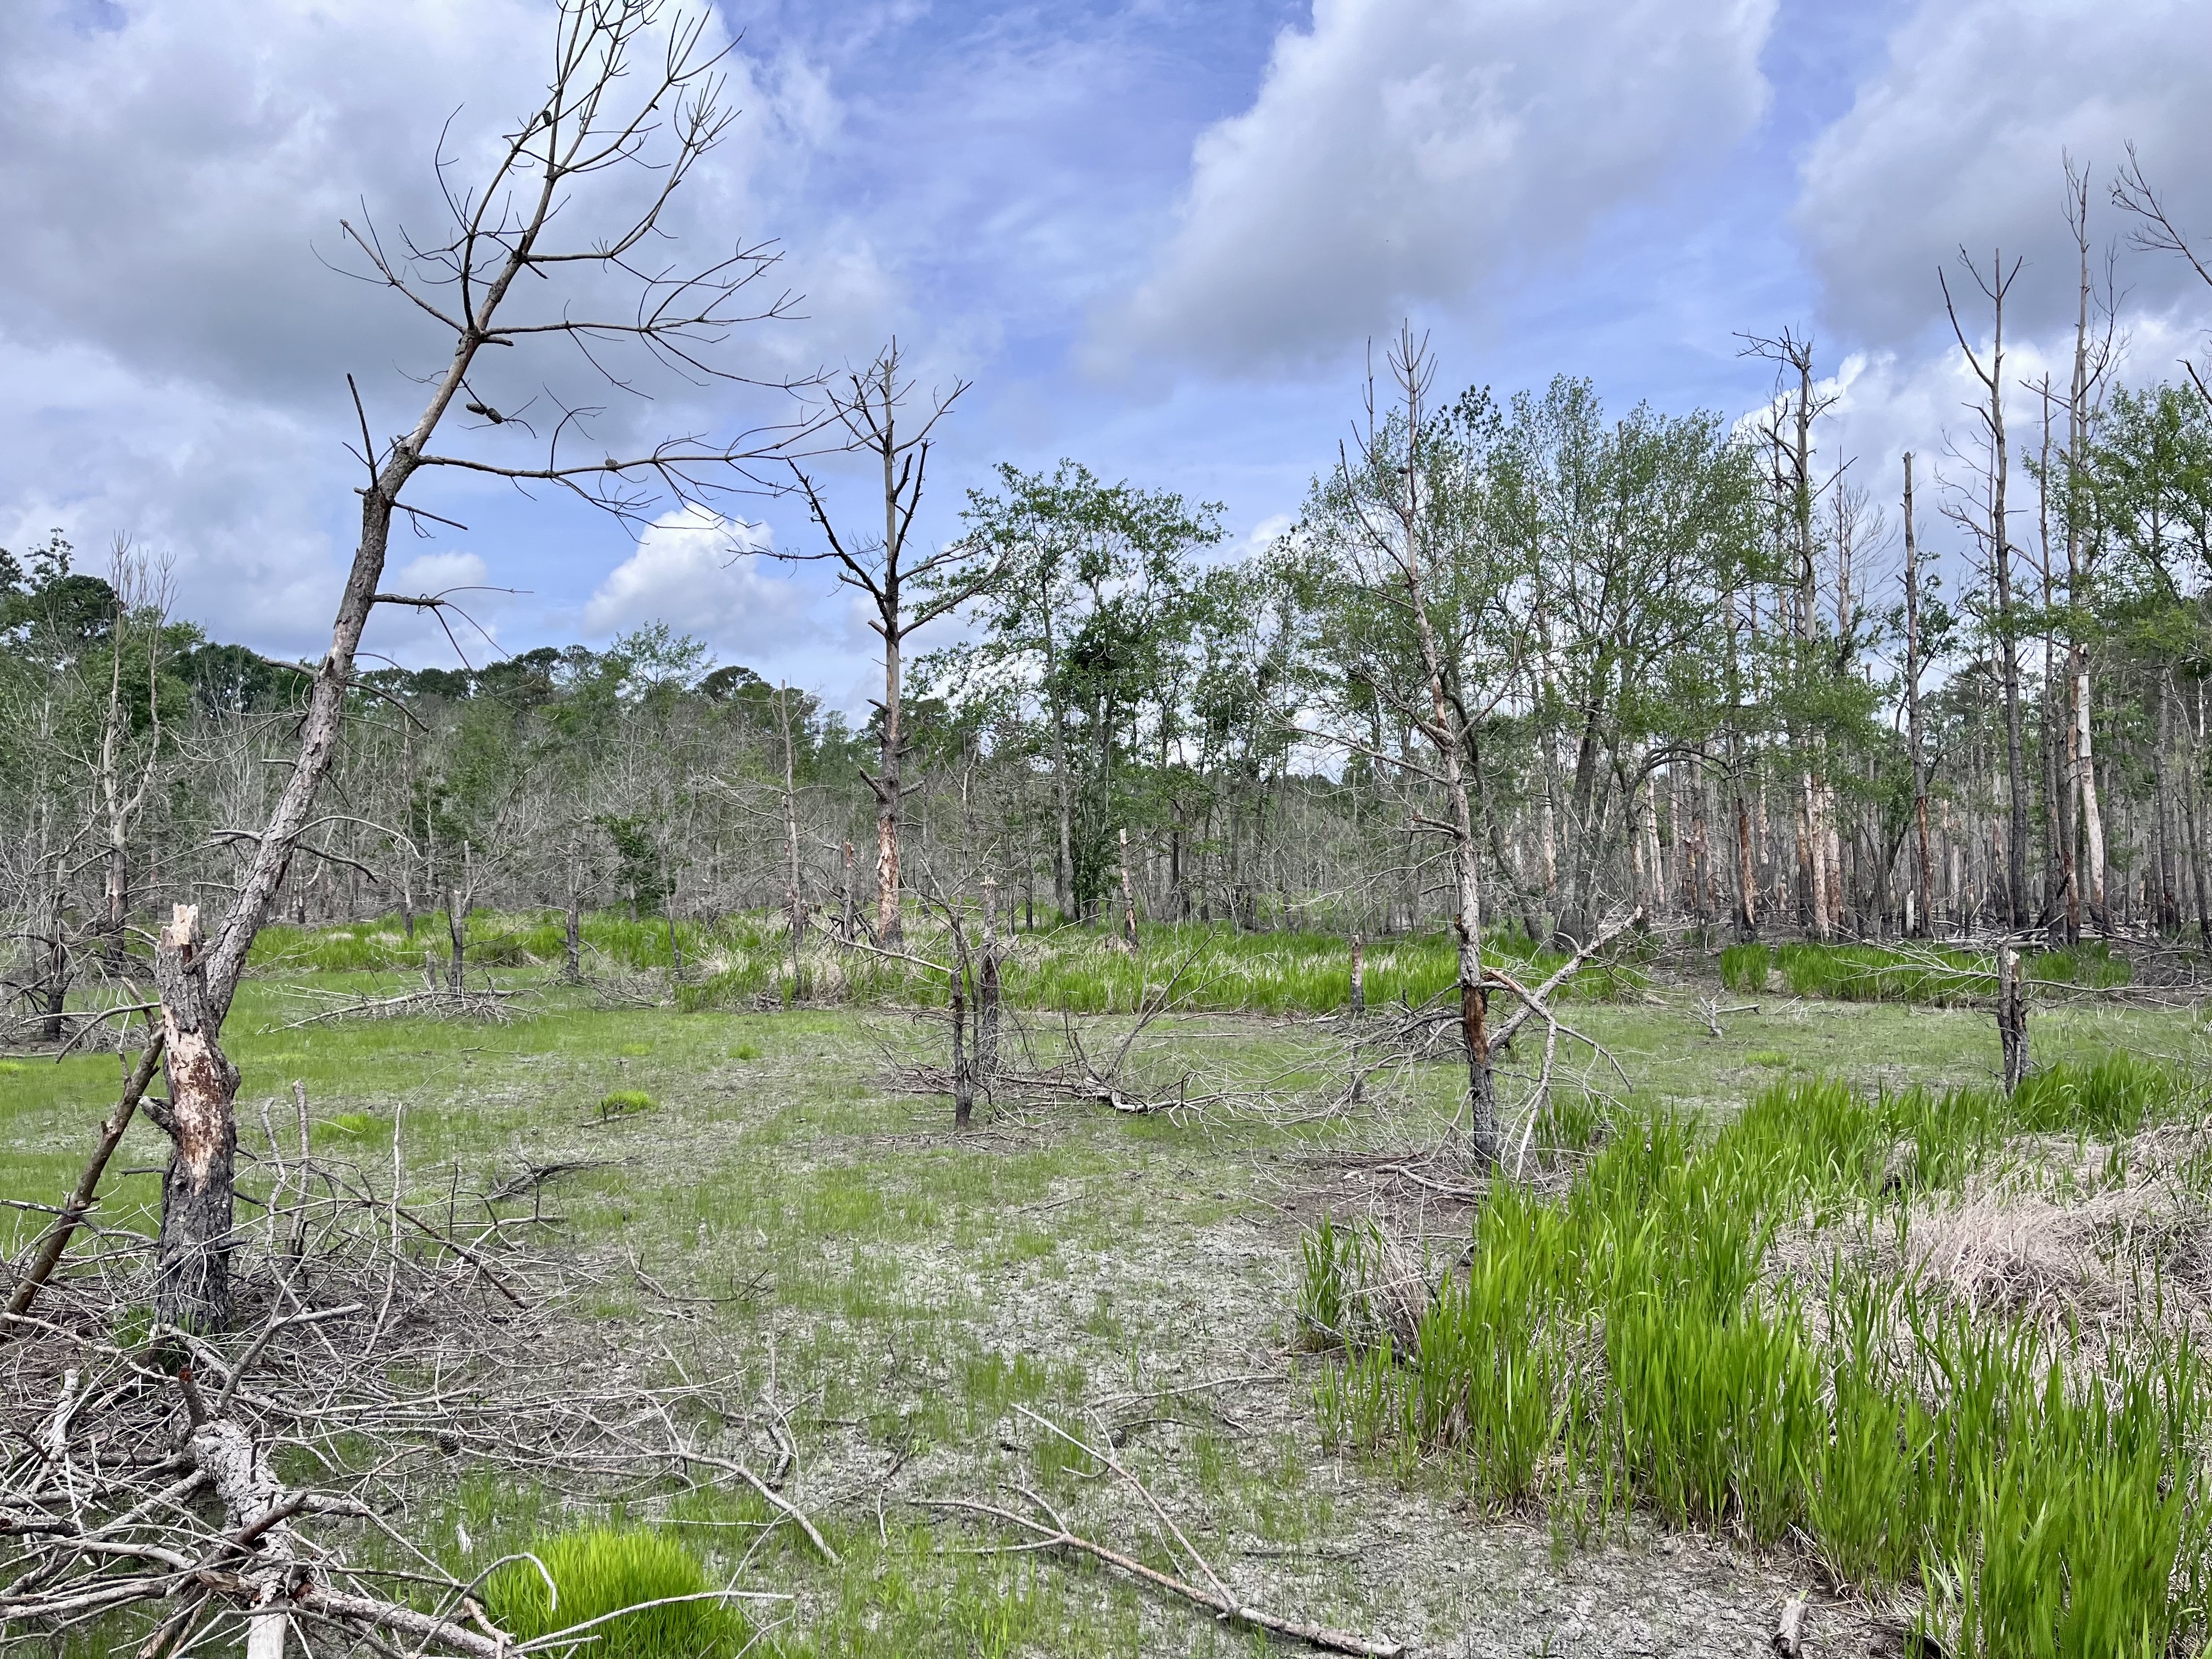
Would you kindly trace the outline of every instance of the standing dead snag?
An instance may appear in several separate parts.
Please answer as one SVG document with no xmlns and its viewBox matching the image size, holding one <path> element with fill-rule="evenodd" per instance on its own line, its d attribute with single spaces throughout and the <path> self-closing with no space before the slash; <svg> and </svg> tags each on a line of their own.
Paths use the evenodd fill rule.
<svg viewBox="0 0 2212 1659">
<path fill-rule="evenodd" d="M 974 1071 L 988 1091 L 999 1066 L 999 1046 L 1001 1019 L 998 890 L 996 879 L 987 878 L 982 884 L 982 931 L 977 971 Z"/>
<path fill-rule="evenodd" d="M 2012 1094 L 2027 1075 L 2028 1059 L 2027 1014 L 2025 981 L 2020 955 L 2007 944 L 1997 950 L 1998 991 L 1996 1018 L 2001 1046 L 2002 1087 L 2008 1095 Z"/>
<path fill-rule="evenodd" d="M 1127 837 L 1126 827 L 1118 831 L 1119 860 L 1118 869 L 1123 909 L 1121 942 L 1133 954 L 1140 948 L 1137 919 L 1127 861 Z"/>
<path fill-rule="evenodd" d="M 1382 700 L 1394 719 L 1425 740 L 1425 756 L 1403 744 L 1395 753 L 1340 732 L 1300 732 L 1353 750 L 1427 787 L 1438 810 L 1410 812 L 1407 830 L 1442 836 L 1450 853 L 1461 1026 L 1467 1067 L 1470 1150 L 1480 1168 L 1496 1168 L 1501 1147 L 1481 952 L 1481 856 L 1470 788 L 1481 726 L 1517 679 L 1523 626 L 1504 602 L 1516 577 L 1504 540 L 1472 531 L 1485 510 L 1478 437 L 1468 438 L 1428 406 L 1435 362 L 1407 327 L 1388 356 L 1395 407 L 1384 410 L 1370 379 L 1364 418 L 1324 494 L 1331 522 L 1322 532 L 1335 546 L 1351 583 L 1372 596 L 1389 633 L 1361 652 L 1360 683 Z"/>
<path fill-rule="evenodd" d="M 911 559 L 907 543 L 921 495 L 934 428 L 967 387 L 963 381 L 932 403 L 927 415 L 902 434 L 900 422 L 915 390 L 911 381 L 902 381 L 900 349 L 894 339 L 866 370 L 851 374 L 846 387 L 830 392 L 830 416 L 848 434 L 848 447 L 872 454 L 880 461 L 884 529 L 880 538 L 839 533 L 814 477 L 791 461 L 791 472 L 827 545 L 820 553 L 777 552 L 775 556 L 791 562 L 830 562 L 836 567 L 838 582 L 865 594 L 873 612 L 868 624 L 882 641 L 884 690 L 879 705 L 878 772 L 861 775 L 877 799 L 878 942 L 893 952 L 902 947 L 899 825 L 907 745 L 902 722 L 902 653 L 908 635 L 977 595 L 995 574 L 995 567 L 975 563 L 960 544 Z M 918 604 L 908 599 L 909 586 L 927 595 Z"/>
<path fill-rule="evenodd" d="M 235 1097 L 240 1074 L 223 1053 L 219 1038 L 222 1012 L 213 1000 L 197 906 L 179 905 L 157 939 L 155 969 L 161 999 L 169 1099 L 164 1105 L 146 1100 L 147 1113 L 169 1134 L 173 1146 L 162 1187 L 163 1200 L 157 1255 L 156 1312 L 161 1322 L 190 1330 L 216 1328 L 227 1322 L 230 1308 L 229 1260 L 234 1218 Z"/>
</svg>

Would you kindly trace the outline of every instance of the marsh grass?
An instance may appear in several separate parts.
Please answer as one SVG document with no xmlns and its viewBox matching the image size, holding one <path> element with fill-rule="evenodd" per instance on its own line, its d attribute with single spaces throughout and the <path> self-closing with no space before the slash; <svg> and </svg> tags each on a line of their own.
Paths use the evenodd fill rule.
<svg viewBox="0 0 2212 1659">
<path fill-rule="evenodd" d="M 1792 995 L 1850 1001 L 1887 1001 L 1948 1006 L 1996 995 L 1995 965 L 1988 954 L 1936 945 L 1905 951 L 1869 945 L 1802 943 L 1729 945 L 1719 952 L 1718 972 L 1726 989 L 1756 995 L 1771 988 L 1777 977 Z M 2134 970 L 2124 958 L 2113 956 L 2109 943 L 2096 941 L 2063 949 L 2029 952 L 2024 963 L 2028 978 L 2050 984 L 2107 989 L 2129 984 Z"/>
<path fill-rule="evenodd" d="M 640 1528 L 596 1528 L 565 1533 L 541 1541 L 532 1550 L 546 1573 L 529 1561 L 513 1561 L 496 1570 L 484 1585 L 485 1606 L 495 1624 L 526 1642 L 612 1614 L 620 1614 L 579 1635 L 592 1653 L 611 1659 L 732 1659 L 751 1644 L 750 1624 L 735 1607 L 711 1598 L 676 1601 L 665 1598 L 706 1596 L 712 1589 L 702 1562 L 678 1540 L 654 1531 Z"/>
<path fill-rule="evenodd" d="M 1336 1323 L 1352 1340 L 1314 1392 L 1325 1438 L 1369 1448 L 1404 1468 L 1441 1459 L 1477 1494 L 1502 1505 L 1543 1503 L 1581 1532 L 1647 1507 L 1672 1526 L 1722 1528 L 1760 1544 L 1808 1538 L 1838 1583 L 1917 1588 L 1930 1620 L 1966 1656 L 2153 1654 L 2203 1634 L 2205 1594 L 2212 1586 L 2212 1492 L 2200 1459 L 2212 1407 L 2192 1342 L 2147 1326 L 2093 1353 L 2069 1328 L 1974 1312 L 1916 1279 L 1878 1279 L 1837 1253 L 1822 1279 L 1773 1279 L 1763 1271 L 1776 1229 L 1809 1207 L 1905 1231 L 1911 1213 L 1894 1182 L 1894 1149 L 1911 1145 L 1911 1187 L 1954 1187 L 2020 1134 L 2124 1135 L 2193 1109 L 2196 1093 L 2162 1068 L 2118 1055 L 2050 1069 L 2010 1100 L 1986 1089 L 1863 1095 L 1829 1080 L 1778 1083 L 1714 1135 L 1668 1108 L 1620 1117 L 1605 1144 L 1557 1201 L 1501 1182 L 1476 1214 L 1469 1266 L 1437 1284 L 1412 1334 L 1353 1316 L 1383 1258 L 1376 1240 L 1329 1222 L 1308 1237 L 1300 1310 L 1311 1330 Z"/>
</svg>

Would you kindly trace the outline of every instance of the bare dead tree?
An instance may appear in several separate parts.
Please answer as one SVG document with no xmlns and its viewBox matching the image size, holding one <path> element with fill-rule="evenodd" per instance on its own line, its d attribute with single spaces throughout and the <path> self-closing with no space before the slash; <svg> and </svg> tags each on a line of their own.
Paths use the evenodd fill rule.
<svg viewBox="0 0 2212 1659">
<path fill-rule="evenodd" d="M 882 532 L 853 536 L 838 531 L 817 478 L 793 459 L 787 465 L 828 546 L 814 552 L 779 550 L 775 556 L 793 562 L 822 562 L 834 565 L 839 583 L 865 594 L 873 612 L 869 623 L 882 641 L 884 691 L 879 704 L 878 771 L 866 779 L 878 808 L 878 941 L 893 951 L 902 943 L 899 823 L 907 746 L 902 717 L 902 652 L 909 635 L 978 595 L 991 580 L 994 568 L 977 562 L 960 543 L 916 556 L 909 553 L 908 537 L 921 499 L 933 431 L 968 386 L 957 381 L 948 393 L 930 396 L 926 413 L 907 424 L 915 383 L 902 377 L 902 356 L 895 338 L 865 370 L 851 373 L 830 392 L 830 416 L 851 449 L 873 455 L 881 465 Z"/>
<path fill-rule="evenodd" d="M 441 329 L 450 343 L 411 425 L 380 446 L 356 388 L 363 469 L 359 536 L 334 618 L 330 647 L 314 672 L 295 761 L 218 931 L 204 948 L 196 910 L 181 909 L 165 934 L 160 960 L 168 1058 L 173 1150 L 161 1224 L 159 1315 L 180 1328 L 220 1327 L 230 1315 L 223 1259 L 233 1228 L 229 1163 L 237 1078 L 219 1037 L 254 938 L 284 879 L 334 761 L 363 629 L 376 606 L 396 604 L 442 612 L 450 599 L 380 591 L 393 521 L 453 523 L 402 498 L 419 474 L 446 472 L 560 489 L 635 526 L 664 505 L 693 506 L 757 483 L 753 466 L 799 440 L 803 423 L 750 429 L 729 441 L 693 434 L 618 459 L 590 439 L 598 410 L 566 406 L 542 443 L 526 421 L 501 414 L 471 383 L 489 356 L 564 343 L 620 391 L 645 396 L 641 373 L 670 373 L 694 385 L 745 379 L 720 360 L 734 329 L 785 313 L 789 295 L 754 304 L 750 290 L 775 268 L 773 250 L 740 246 L 697 269 L 655 263 L 672 201 L 731 126 L 709 14 L 683 15 L 657 0 L 562 0 L 556 15 L 552 70 L 544 100 L 503 139 L 482 179 L 462 187 L 442 146 L 435 161 L 450 226 L 442 239 L 419 241 L 402 230 L 390 245 L 370 221 L 340 225 L 367 281 L 387 289 Z M 568 292 L 577 278 L 628 290 L 629 303 L 604 311 Z M 458 405 L 483 418 L 454 447 L 437 447 Z M 583 191 L 613 216 L 596 228 L 572 222 Z M 641 187 L 625 207 L 613 193 L 624 179 Z M 504 447 L 520 437 L 538 447 L 526 458 Z"/>
<path fill-rule="evenodd" d="M 1927 771 L 1923 738 L 1919 691 L 1923 662 L 1920 618 L 1921 580 L 1914 513 L 1913 454 L 1904 453 L 1903 523 L 1906 662 L 1905 687 L 1908 751 L 1917 838 L 1916 878 L 1917 912 L 1907 932 L 1914 936 L 1926 936 L 1933 926 L 1933 867 L 1929 830 Z"/>
<path fill-rule="evenodd" d="M 1937 271 L 1948 318 L 1969 368 L 1984 388 L 1984 400 L 1972 406 L 1988 447 L 1986 520 L 1966 516 L 1960 520 L 1982 544 L 1990 560 L 1996 600 L 1995 662 L 2003 697 L 2009 809 L 2006 852 L 2007 904 L 2012 927 L 2027 924 L 2027 847 L 2029 832 L 2014 608 L 2008 496 L 2009 459 L 2003 392 L 2004 304 L 2022 264 L 2017 258 L 2007 267 L 1998 250 L 1986 276 L 1962 247 L 1960 259 L 1992 309 L 1992 334 L 1988 362 L 1966 337 L 1944 273 Z"/>
<path fill-rule="evenodd" d="M 2208 286 L 2212 286 L 2212 256 L 2201 252 L 2173 216 L 2167 205 L 2150 183 L 2134 145 L 2128 145 L 2128 162 L 2118 174 L 2109 193 L 2112 202 L 2137 221 L 2129 240 L 2136 246 L 2145 251 L 2172 253 L 2181 257 Z M 2212 389 L 2195 362 L 2183 359 L 2183 366 L 2203 398 L 2212 404 Z M 2086 220 L 2087 173 L 2083 173 L 2079 191 Z"/>
<path fill-rule="evenodd" d="M 2077 312 L 2067 412 L 2065 524 L 2069 652 L 2069 733 L 2067 744 L 2071 788 L 2079 801 L 2082 868 L 2092 924 L 2109 934 L 2111 921 L 2106 894 L 2106 854 L 2103 816 L 2095 772 L 2091 717 L 2092 662 L 2083 623 L 2089 599 L 2091 542 L 2087 533 L 2087 450 L 2094 398 L 2115 358 L 2117 311 L 2108 261 L 2101 338 L 2092 331 L 2093 289 L 2088 224 L 2090 174 L 2086 167 L 2077 169 L 2067 157 L 2066 215 L 2079 254 Z"/>
<path fill-rule="evenodd" d="M 795 782 L 793 739 L 788 705 L 788 686 L 777 687 L 776 707 L 782 747 L 782 780 L 781 798 L 787 880 L 786 902 L 792 975 L 791 1001 L 803 1000 L 807 992 L 803 955 L 806 916 L 803 896 Z"/>
<path fill-rule="evenodd" d="M 1822 390 L 1816 380 L 1814 341 L 1786 328 L 1776 337 L 1746 336 L 1743 354 L 1777 364 L 1776 389 L 1759 432 L 1769 457 L 1771 483 L 1779 518 L 1778 530 L 1795 562 L 1796 583 L 1794 628 L 1802 659 L 1810 662 L 1817 610 L 1815 507 L 1820 490 L 1814 473 L 1813 425 L 1834 404 L 1839 393 Z M 1806 764 L 1800 769 L 1800 812 L 1806 849 L 1806 903 L 1808 930 L 1815 939 L 1828 939 L 1836 896 L 1831 891 L 1833 875 L 1826 852 L 1832 814 L 1824 748 L 1815 737 L 1803 741 Z"/>
<path fill-rule="evenodd" d="M 119 536 L 112 551 L 110 584 L 117 598 L 110 641 L 109 683 L 93 771 L 104 836 L 105 909 L 102 923 L 104 966 L 112 976 L 124 972 L 130 890 L 129 841 L 160 767 L 164 739 L 159 682 L 162 633 L 172 592 L 167 565 L 155 566 Z M 146 621 L 145 732 L 137 730 L 135 688 L 124 685 L 126 650 L 135 616 L 150 611 Z"/>
</svg>

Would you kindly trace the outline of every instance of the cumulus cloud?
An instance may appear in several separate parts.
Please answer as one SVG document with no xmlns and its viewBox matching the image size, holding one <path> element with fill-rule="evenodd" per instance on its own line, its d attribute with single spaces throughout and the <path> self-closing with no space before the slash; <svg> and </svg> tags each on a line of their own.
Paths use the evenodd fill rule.
<svg viewBox="0 0 2212 1659">
<path fill-rule="evenodd" d="M 2029 261 L 2014 301 L 2014 318 L 2026 328 L 2052 326 L 2071 314 L 2077 259 L 2062 214 L 2063 154 L 2095 167 L 2093 233 L 2101 241 L 2124 228 L 2103 194 L 2130 142 L 2181 214 L 2212 234 L 2212 179 L 2197 162 L 2212 143 L 2212 58 L 2201 49 L 2206 16 L 2194 0 L 2152 0 L 2118 7 L 2092 0 L 1923 0 L 1891 36 L 1886 61 L 1861 88 L 1850 111 L 1817 137 L 1803 161 L 1795 218 L 1832 320 L 1867 343 L 1894 344 L 1926 330 L 1940 313 L 1935 273 L 1965 246 L 1986 263 L 1995 247 Z M 2199 305 L 2204 291 L 2179 260 L 2131 261 L 2129 275 L 2137 306 Z"/>
<path fill-rule="evenodd" d="M 1407 306 L 1456 302 L 1510 262 L 1576 244 L 1606 210 L 1651 187 L 1686 160 L 1718 153 L 1748 131 L 1765 106 L 1766 85 L 1757 64 L 1773 16 L 1773 0 L 1316 0 L 1310 27 L 1279 34 L 1254 105 L 1199 137 L 1177 227 L 1131 299 L 1102 319 L 1101 356 L 1159 354 L 1237 372 L 1316 360 L 1390 324 Z"/>
<path fill-rule="evenodd" d="M 787 653 L 817 639 L 820 631 L 811 615 L 812 596 L 796 583 L 767 575 L 755 555 L 774 545 L 768 526 L 725 518 L 696 508 L 664 516 L 641 535 L 635 552 L 604 580 L 584 608 L 584 622 L 594 633 L 613 633 L 660 620 L 721 650 L 758 656 Z"/>
<path fill-rule="evenodd" d="M 288 653 L 317 648 L 351 532 L 354 417 L 343 376 L 356 375 L 378 434 L 404 428 L 421 406 L 416 376 L 447 349 L 436 325 L 386 291 L 331 270 L 363 266 L 340 236 L 339 219 L 434 240 L 448 221 L 431 163 L 441 131 L 457 185 L 481 175 L 489 145 L 542 95 L 552 12 L 541 0 L 208 0 L 192 5 L 30 0 L 0 9 L 0 222 L 9 228 L 0 296 L 0 539 L 58 522 L 87 543 L 124 530 L 176 553 L 185 609 L 222 634 Z M 724 60 L 727 95 L 744 117 L 673 204 L 680 258 L 706 263 L 772 232 L 806 148 L 835 125 L 834 100 L 802 62 L 763 63 L 738 52 Z M 715 432 L 783 411 L 647 370 L 618 394 L 574 353 L 558 349 L 495 353 L 471 390 L 505 411 L 526 405 L 541 438 L 553 428 L 555 404 L 601 405 L 590 441 L 629 451 L 668 433 Z M 769 377 L 819 361 L 818 324 L 738 330 L 738 365 Z M 866 250 L 809 238 L 842 313 L 881 307 L 884 285 Z M 459 479 L 425 477 L 426 505 L 457 496 L 481 536 L 498 535 L 504 508 Z M 523 297 L 587 310 L 609 296 L 587 267 Z M 497 459 L 520 460 L 530 441 L 508 426 L 459 441 L 508 447 Z M 596 188 L 586 182 L 562 221 L 588 236 Z M 797 261 L 767 278 L 762 298 L 807 280 Z"/>
</svg>

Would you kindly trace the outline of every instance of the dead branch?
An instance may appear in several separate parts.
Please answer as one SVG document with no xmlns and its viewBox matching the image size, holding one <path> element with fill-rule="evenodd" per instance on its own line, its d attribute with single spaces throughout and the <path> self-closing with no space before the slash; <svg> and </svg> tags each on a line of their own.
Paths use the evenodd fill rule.
<svg viewBox="0 0 2212 1659">
<path fill-rule="evenodd" d="M 1008 1547 L 1019 1551 L 1062 1547 L 1084 1554 L 1215 1613 L 1225 1623 L 1307 1644 L 1322 1650 L 1389 1659 L 1404 1653 L 1404 1644 L 1269 1613 L 1236 1594 L 1191 1542 L 1147 1487 L 1113 1456 L 1031 1411 L 1018 1407 L 1019 1413 L 1100 1463 L 1136 1492 L 1199 1570 L 1207 1586 L 1195 1585 L 1074 1532 L 1042 1497 L 1026 1488 L 1016 1487 L 1045 1520 L 989 1504 L 965 1499 L 928 1499 L 928 1506 L 980 1515 L 1002 1522 L 1030 1535 L 1030 1543 Z"/>
</svg>

